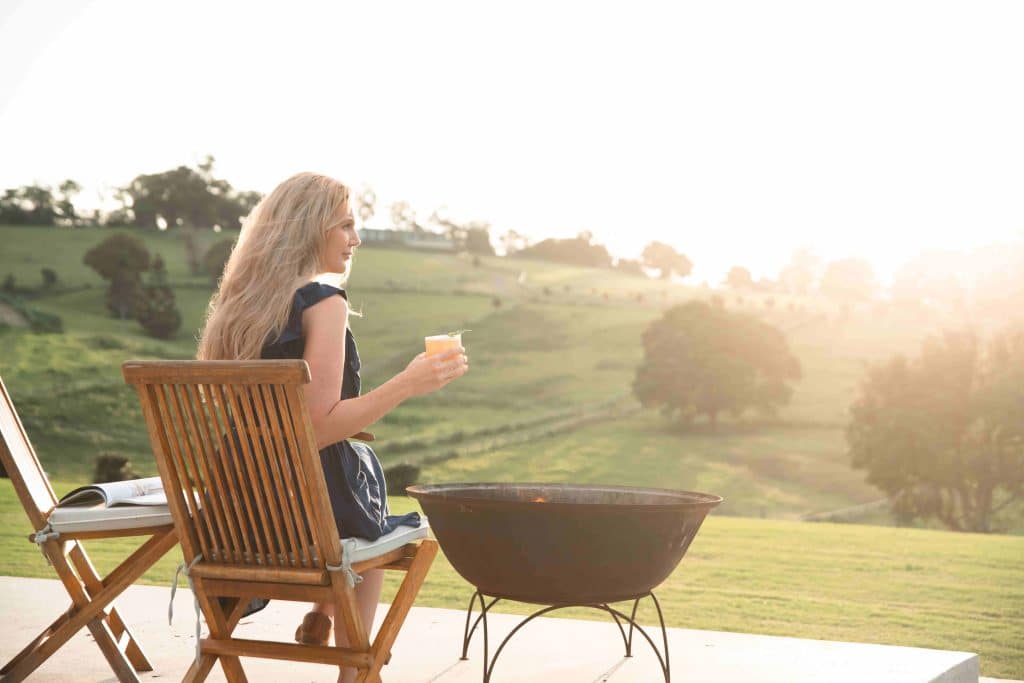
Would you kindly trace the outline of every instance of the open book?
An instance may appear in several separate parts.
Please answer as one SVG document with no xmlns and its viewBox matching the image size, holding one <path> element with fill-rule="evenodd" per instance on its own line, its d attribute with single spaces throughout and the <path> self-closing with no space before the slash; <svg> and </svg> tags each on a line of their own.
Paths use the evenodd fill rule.
<svg viewBox="0 0 1024 683">
<path fill-rule="evenodd" d="M 107 508 L 117 505 L 166 505 L 167 501 L 160 477 L 94 484 L 75 489 L 61 498 L 57 505 L 58 507 L 81 506 L 100 506 Z"/>
<path fill-rule="evenodd" d="M 92 531 L 149 527 L 172 523 L 166 497 L 159 476 L 142 479 L 95 484 L 75 489 L 61 498 L 47 520 L 53 529 L 60 532 Z"/>
</svg>

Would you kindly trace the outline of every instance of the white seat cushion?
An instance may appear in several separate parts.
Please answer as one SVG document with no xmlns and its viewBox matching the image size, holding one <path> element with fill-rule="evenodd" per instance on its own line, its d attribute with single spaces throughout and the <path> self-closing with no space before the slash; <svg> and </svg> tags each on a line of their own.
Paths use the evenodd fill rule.
<svg viewBox="0 0 1024 683">
<path fill-rule="evenodd" d="M 429 525 L 425 516 L 421 515 L 421 522 L 420 527 L 402 526 L 374 541 L 356 537 L 342 539 L 343 546 L 350 556 L 349 558 L 352 563 L 356 563 L 377 557 L 413 541 L 427 537 L 429 533 Z"/>
<path fill-rule="evenodd" d="M 109 531 L 168 525 L 173 523 L 169 507 L 165 505 L 123 505 L 105 508 L 101 505 L 88 507 L 73 506 L 67 507 L 58 507 L 53 510 L 48 519 L 51 528 L 60 533 L 68 533 L 88 531 Z"/>
</svg>

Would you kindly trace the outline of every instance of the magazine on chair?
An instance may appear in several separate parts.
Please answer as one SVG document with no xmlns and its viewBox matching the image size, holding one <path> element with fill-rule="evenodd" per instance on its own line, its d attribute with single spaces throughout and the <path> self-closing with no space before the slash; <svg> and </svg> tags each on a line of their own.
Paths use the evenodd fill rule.
<svg viewBox="0 0 1024 683">
<path fill-rule="evenodd" d="M 102 506 L 108 508 L 117 505 L 166 505 L 167 502 L 160 477 L 151 477 L 147 478 L 94 484 L 77 488 L 62 497 L 56 507 Z"/>
<path fill-rule="evenodd" d="M 171 520 L 166 497 L 159 476 L 141 479 L 94 484 L 77 488 L 62 497 L 50 515 L 48 521 L 53 529 L 63 532 L 108 530 L 119 528 L 138 528 L 170 524 Z"/>
</svg>

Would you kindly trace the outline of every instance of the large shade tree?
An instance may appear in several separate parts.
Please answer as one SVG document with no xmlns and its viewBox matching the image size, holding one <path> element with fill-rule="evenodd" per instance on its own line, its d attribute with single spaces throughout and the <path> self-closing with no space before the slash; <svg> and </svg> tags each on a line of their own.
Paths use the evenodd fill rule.
<svg viewBox="0 0 1024 683">
<path fill-rule="evenodd" d="M 847 435 L 853 467 L 867 470 L 867 480 L 892 496 L 894 513 L 904 522 L 935 517 L 950 529 L 985 532 L 993 530 L 993 520 L 999 512 L 1024 496 L 1024 332 L 1018 331 L 998 335 L 985 349 L 972 333 L 949 334 L 926 341 L 918 358 L 897 357 L 868 369 L 858 399 L 852 406 Z"/>
<path fill-rule="evenodd" d="M 0 224 L 44 226 L 62 225 L 73 226 L 78 222 L 79 217 L 73 204 L 73 197 L 81 191 L 81 187 L 76 181 L 69 179 L 61 183 L 56 192 L 49 185 L 33 184 L 4 190 L 0 197 Z"/>
<path fill-rule="evenodd" d="M 726 412 L 738 416 L 751 407 L 769 413 L 790 400 L 792 390 L 790 384 L 802 376 L 799 361 L 791 352 L 782 331 L 751 315 L 731 312 L 704 302 L 691 301 L 671 308 L 659 319 L 652 322 L 643 335 L 644 359 L 637 371 L 633 386 L 634 392 L 644 406 L 661 408 L 666 415 L 686 423 L 703 414 L 716 426 L 719 413 Z"/>
<path fill-rule="evenodd" d="M 446 207 L 438 207 L 430 217 L 430 222 L 440 227 L 454 244 L 457 250 L 479 255 L 494 255 L 495 251 L 490 241 L 490 223 L 483 220 L 459 221 L 455 220 L 449 216 Z"/>
<path fill-rule="evenodd" d="M 751 273 L 747 268 L 740 266 L 734 266 L 729 271 L 726 277 L 725 284 L 731 288 L 739 290 L 750 289 L 754 289 L 755 285 Z"/>
<path fill-rule="evenodd" d="M 561 239 L 553 238 L 545 239 L 535 244 L 526 246 L 512 253 L 514 257 L 593 267 L 608 268 L 612 267 L 612 258 L 605 246 L 593 242 L 593 235 L 589 232 L 585 231 L 570 239 Z"/>
<path fill-rule="evenodd" d="M 202 253 L 196 235 L 196 230 L 218 227 L 238 230 L 241 221 L 259 201 L 260 195 L 255 192 L 238 192 L 225 180 L 216 178 L 213 173 L 213 158 L 209 156 L 195 168 L 184 166 L 158 173 L 139 175 L 121 190 L 121 199 L 134 217 L 134 224 L 144 228 L 176 230 L 180 232 L 185 248 L 187 260 L 193 275 L 202 273 Z"/>
<path fill-rule="evenodd" d="M 644 249 L 641 257 L 644 264 L 649 267 L 659 269 L 661 279 L 668 279 L 674 273 L 681 277 L 686 277 L 692 272 L 693 264 L 687 257 L 668 244 L 657 241 L 651 241 Z"/>
</svg>

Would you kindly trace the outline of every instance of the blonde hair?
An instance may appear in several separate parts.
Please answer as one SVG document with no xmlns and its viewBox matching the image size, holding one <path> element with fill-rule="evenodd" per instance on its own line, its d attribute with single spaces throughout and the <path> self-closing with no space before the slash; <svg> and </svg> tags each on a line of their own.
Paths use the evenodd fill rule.
<svg viewBox="0 0 1024 683">
<path fill-rule="evenodd" d="M 240 360 L 259 359 L 264 343 L 278 337 L 287 324 L 295 291 L 321 274 L 324 268 L 321 262 L 327 232 L 347 217 L 349 190 L 344 184 L 326 176 L 312 173 L 299 173 L 284 181 L 258 203 L 244 221 L 238 239 L 227 262 L 217 291 L 210 301 L 196 356 L 201 360 Z"/>
</svg>

